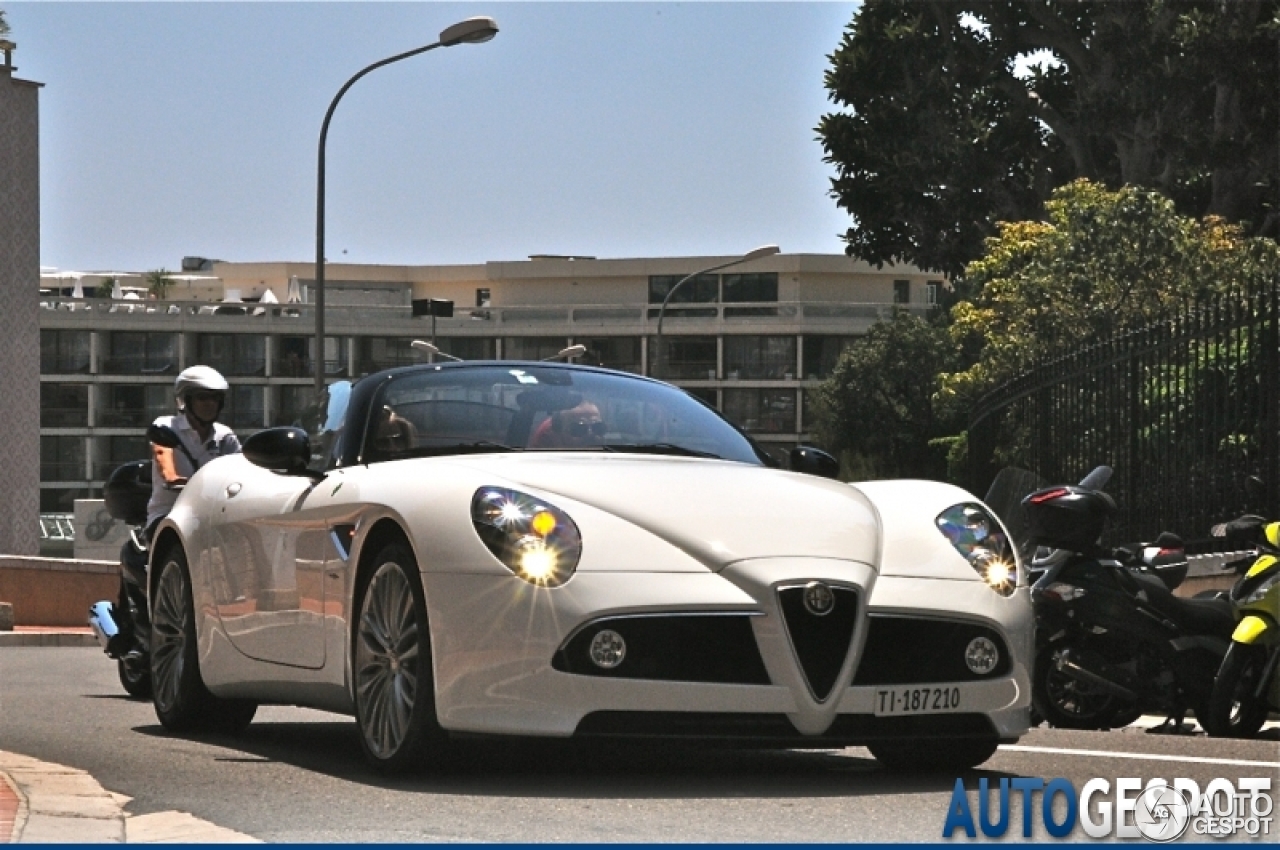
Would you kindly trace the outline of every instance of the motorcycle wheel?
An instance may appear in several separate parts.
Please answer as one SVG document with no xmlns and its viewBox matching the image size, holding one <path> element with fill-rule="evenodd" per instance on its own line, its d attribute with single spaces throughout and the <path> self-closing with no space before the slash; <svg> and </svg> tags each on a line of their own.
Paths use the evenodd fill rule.
<svg viewBox="0 0 1280 850">
<path fill-rule="evenodd" d="M 1268 716 L 1268 707 L 1265 701 L 1256 699 L 1253 695 L 1266 666 L 1267 652 L 1265 647 L 1233 643 L 1228 650 L 1216 677 L 1205 716 L 1198 718 L 1207 732 L 1213 737 L 1252 738 L 1258 733 Z"/>
<path fill-rule="evenodd" d="M 1056 643 L 1043 649 L 1033 665 L 1032 698 L 1035 709 L 1052 727 L 1085 730 L 1111 729 L 1117 719 L 1124 719 L 1135 707 L 1121 702 L 1114 696 L 1078 681 L 1058 670 L 1055 661 L 1058 654 L 1068 647 Z"/>
<path fill-rule="evenodd" d="M 119 680 L 126 693 L 136 699 L 149 699 L 152 695 L 151 676 L 149 666 L 140 660 L 132 664 L 128 663 L 125 658 L 118 658 L 117 663 Z"/>
</svg>

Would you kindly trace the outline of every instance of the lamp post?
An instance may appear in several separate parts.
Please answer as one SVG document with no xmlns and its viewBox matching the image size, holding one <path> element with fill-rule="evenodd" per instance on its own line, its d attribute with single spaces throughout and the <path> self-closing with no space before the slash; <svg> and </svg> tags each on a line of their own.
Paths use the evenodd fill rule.
<svg viewBox="0 0 1280 850">
<path fill-rule="evenodd" d="M 441 31 L 437 42 L 378 61 L 366 67 L 354 75 L 342 86 L 333 99 L 325 115 L 320 133 L 318 151 L 315 278 L 315 342 L 314 385 L 317 403 L 323 398 L 324 389 L 325 289 L 324 245 L 325 229 L 325 156 L 327 135 L 331 119 L 340 100 L 355 82 L 377 68 L 438 48 L 467 43 L 480 43 L 491 40 L 498 32 L 497 24 L 492 18 L 483 16 L 466 19 Z"/>
<path fill-rule="evenodd" d="M 653 377 L 662 378 L 665 372 L 664 365 L 665 360 L 662 342 L 662 327 L 667 305 L 672 297 L 685 283 L 699 276 L 764 257 L 778 254 L 780 250 L 777 245 L 766 245 L 755 249 L 734 260 L 706 268 L 692 273 L 679 280 L 667 293 L 659 310 L 656 334 L 656 355 L 658 368 Z"/>
</svg>

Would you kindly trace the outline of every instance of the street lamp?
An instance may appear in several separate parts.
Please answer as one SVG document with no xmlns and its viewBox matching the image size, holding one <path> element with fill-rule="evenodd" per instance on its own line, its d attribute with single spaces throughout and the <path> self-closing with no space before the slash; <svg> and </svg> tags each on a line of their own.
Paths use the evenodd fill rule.
<svg viewBox="0 0 1280 850">
<path fill-rule="evenodd" d="M 669 289 L 659 310 L 656 337 L 656 352 L 658 369 L 654 377 L 662 378 L 665 371 L 662 367 L 665 359 L 662 343 L 662 328 L 666 307 L 675 292 L 690 280 L 699 276 L 764 257 L 778 254 L 780 250 L 777 245 L 766 245 L 755 249 L 734 260 L 697 271 L 690 274 L 681 279 Z"/>
<path fill-rule="evenodd" d="M 318 152 L 315 280 L 315 342 L 314 385 L 317 403 L 323 398 L 324 389 L 325 288 L 324 249 L 325 223 L 325 155 L 327 135 L 331 119 L 338 103 L 350 87 L 358 80 L 375 69 L 437 48 L 469 43 L 481 43 L 491 40 L 499 30 L 493 18 L 482 16 L 467 19 L 450 26 L 441 32 L 437 42 L 378 61 L 366 67 L 351 77 L 335 95 L 325 115 L 320 133 Z"/>
</svg>

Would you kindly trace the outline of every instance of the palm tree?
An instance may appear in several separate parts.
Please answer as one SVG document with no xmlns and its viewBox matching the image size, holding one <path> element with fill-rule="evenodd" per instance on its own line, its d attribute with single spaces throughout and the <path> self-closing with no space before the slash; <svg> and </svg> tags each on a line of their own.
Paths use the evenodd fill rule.
<svg viewBox="0 0 1280 850">
<path fill-rule="evenodd" d="M 150 271 L 146 274 L 145 279 L 148 286 L 148 292 L 158 300 L 165 300 L 168 290 L 174 285 L 175 281 L 169 276 L 170 272 L 162 267 L 162 268 Z"/>
<path fill-rule="evenodd" d="M 6 35 L 10 32 L 10 28 L 4 17 L 5 13 L 3 9 L 0 9 L 0 36 Z"/>
</svg>

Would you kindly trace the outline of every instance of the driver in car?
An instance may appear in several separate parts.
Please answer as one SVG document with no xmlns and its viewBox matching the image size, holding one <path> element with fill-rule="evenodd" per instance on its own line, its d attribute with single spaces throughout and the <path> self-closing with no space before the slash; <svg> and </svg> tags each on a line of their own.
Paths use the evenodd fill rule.
<svg viewBox="0 0 1280 850">
<path fill-rule="evenodd" d="M 535 448 L 578 448 L 600 445 L 607 429 L 597 405 L 585 399 L 573 408 L 554 412 L 536 428 L 528 444 Z"/>
</svg>

